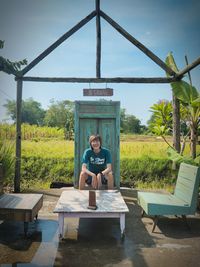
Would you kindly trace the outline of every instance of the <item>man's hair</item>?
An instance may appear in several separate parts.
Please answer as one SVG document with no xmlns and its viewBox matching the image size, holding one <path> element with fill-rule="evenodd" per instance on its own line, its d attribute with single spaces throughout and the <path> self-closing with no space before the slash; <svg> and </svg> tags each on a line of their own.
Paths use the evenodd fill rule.
<svg viewBox="0 0 200 267">
<path fill-rule="evenodd" d="M 100 135 L 98 134 L 94 135 L 91 135 L 89 139 L 89 142 L 91 146 L 91 142 L 95 140 L 99 140 L 100 144 L 101 147 L 102 143 L 102 139 Z"/>
</svg>

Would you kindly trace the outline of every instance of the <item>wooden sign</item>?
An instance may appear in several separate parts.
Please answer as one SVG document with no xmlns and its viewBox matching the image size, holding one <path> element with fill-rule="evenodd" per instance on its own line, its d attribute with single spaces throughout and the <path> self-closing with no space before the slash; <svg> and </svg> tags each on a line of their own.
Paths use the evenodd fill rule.
<svg viewBox="0 0 200 267">
<path fill-rule="evenodd" d="M 83 96 L 113 96 L 113 89 L 109 88 L 105 88 L 107 89 L 83 89 Z"/>
</svg>

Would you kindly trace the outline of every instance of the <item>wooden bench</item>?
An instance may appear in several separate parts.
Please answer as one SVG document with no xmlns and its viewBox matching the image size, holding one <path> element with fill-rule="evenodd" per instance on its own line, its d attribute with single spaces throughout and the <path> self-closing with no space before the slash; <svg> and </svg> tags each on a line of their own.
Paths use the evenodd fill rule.
<svg viewBox="0 0 200 267">
<path fill-rule="evenodd" d="M 20 221 L 24 222 L 24 232 L 26 236 L 28 229 L 28 223 L 33 221 L 35 217 L 37 220 L 38 213 L 41 208 L 43 204 L 43 195 L 41 194 L 28 194 L 18 193 L 14 194 L 4 194 L 0 195 L 0 220 L 3 220 Z"/>
<path fill-rule="evenodd" d="M 138 192 L 138 203 L 142 208 L 143 210 L 147 215 L 154 216 L 154 223 L 152 231 L 153 232 L 156 226 L 158 220 L 158 216 L 165 215 L 181 215 L 186 222 L 186 215 L 194 215 L 196 211 L 197 207 L 198 194 L 199 190 L 200 173 L 200 169 L 196 166 L 188 165 L 190 164 L 181 163 L 179 170 L 176 184 L 174 194 L 166 194 L 155 192 Z"/>
</svg>

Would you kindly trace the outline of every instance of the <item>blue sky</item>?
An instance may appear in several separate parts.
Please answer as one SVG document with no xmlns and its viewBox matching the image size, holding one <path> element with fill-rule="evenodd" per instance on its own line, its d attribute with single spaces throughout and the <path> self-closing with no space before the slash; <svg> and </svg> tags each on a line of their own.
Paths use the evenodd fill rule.
<svg viewBox="0 0 200 267">
<path fill-rule="evenodd" d="M 101 0 L 101 9 L 119 24 L 128 32 L 164 61 L 168 53 L 172 51 L 179 69 L 185 68 L 185 56 L 186 54 L 190 63 L 200 56 L 200 0 Z M 29 63 L 67 31 L 95 9 L 95 0 L 0 0 L 0 39 L 5 41 L 5 48 L 0 51 L 1 55 L 13 61 L 26 58 Z M 31 97 L 42 104 L 43 109 L 49 108 L 51 98 L 57 101 L 66 99 L 73 100 L 96 100 L 96 97 L 83 97 L 83 88 L 104 88 L 109 87 L 114 89 L 114 96 L 105 99 L 121 102 L 121 107 L 126 109 L 126 113 L 135 115 L 145 125 L 151 114 L 148 108 L 161 99 L 171 100 L 171 87 L 167 84 L 111 84 L 43 83 L 23 82 L 23 100 Z M 62 44 L 41 62 L 25 75 L 27 76 L 70 77 L 96 77 L 96 31 L 95 18 L 87 24 Z M 102 36 L 102 52 L 101 77 L 165 77 L 165 72 L 132 44 L 125 39 L 102 18 L 101 22 Z M 0 73 L 0 120 L 7 118 L 3 106 L 7 99 L 16 99 L 16 83 L 13 76 Z M 200 87 L 200 65 L 191 71 L 193 83 L 199 90 Z"/>
</svg>

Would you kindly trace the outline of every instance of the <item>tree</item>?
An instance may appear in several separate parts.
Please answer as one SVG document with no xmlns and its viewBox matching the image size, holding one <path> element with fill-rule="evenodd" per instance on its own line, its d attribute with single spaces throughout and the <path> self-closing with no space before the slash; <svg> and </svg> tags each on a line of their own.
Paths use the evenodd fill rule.
<svg viewBox="0 0 200 267">
<path fill-rule="evenodd" d="M 192 158 L 196 158 L 196 146 L 198 134 L 198 129 L 200 121 L 200 94 L 196 88 L 190 84 L 182 80 L 180 81 L 170 83 L 172 88 L 174 96 L 181 101 L 186 110 L 185 118 L 187 118 L 187 123 L 189 126 L 190 130 L 191 154 Z M 169 53 L 167 57 L 166 61 L 168 65 L 173 66 L 177 68 L 176 65 L 175 61 L 172 55 L 172 53 Z"/>
<path fill-rule="evenodd" d="M 168 144 L 169 147 L 173 148 L 169 143 L 166 138 L 165 136 L 171 134 L 172 134 L 172 103 L 166 100 L 160 100 L 159 102 L 150 107 L 150 110 L 153 114 L 151 118 L 148 122 L 149 126 L 149 130 L 150 130 L 157 135 L 162 137 L 164 141 Z"/>
<path fill-rule="evenodd" d="M 127 115 L 126 117 L 125 132 L 127 133 L 131 133 L 140 134 L 141 132 L 140 124 L 141 124 L 140 120 L 138 119 L 133 115 Z"/>
<path fill-rule="evenodd" d="M 120 110 L 120 122 L 121 132 L 126 133 L 132 133 L 139 134 L 143 131 L 145 130 L 145 126 L 141 125 L 141 124 L 140 120 L 135 117 L 134 115 L 126 114 L 126 110 L 124 108 Z"/>
<path fill-rule="evenodd" d="M 64 128 L 66 132 L 65 133 L 67 139 L 72 139 L 72 138 L 74 131 L 74 103 L 68 100 L 54 102 L 56 101 L 52 100 L 51 99 L 51 104 L 49 108 L 46 113 L 44 120 L 45 124 L 52 127 L 57 127 Z"/>
<path fill-rule="evenodd" d="M 22 100 L 22 108 L 21 119 L 22 123 L 28 123 L 32 125 L 34 124 L 37 125 L 42 125 L 44 124 L 45 110 L 41 108 L 41 104 L 31 98 L 30 98 L 26 100 Z M 5 106 L 7 110 L 7 113 L 14 122 L 16 122 L 16 101 L 14 100 L 7 100 L 7 103 L 3 105 Z"/>
<path fill-rule="evenodd" d="M 155 126 L 165 126 L 167 134 L 172 133 L 172 103 L 167 100 L 161 100 L 157 102 L 159 103 L 154 104 L 151 108 L 150 106 L 150 110 L 153 114 L 151 118 L 152 119 L 148 121 L 149 127 L 149 128 L 153 133 L 155 130 Z"/>
<path fill-rule="evenodd" d="M 18 61 L 13 62 L 8 59 L 4 58 L 5 57 L 0 56 L 0 71 L 2 71 L 8 74 L 10 74 L 17 75 L 19 72 L 21 68 L 21 66 L 26 65 L 27 65 L 27 60 L 25 59 Z M 0 40 L 0 49 L 3 49 L 4 45 L 4 41 Z"/>
<path fill-rule="evenodd" d="M 120 132 L 122 132 L 123 133 L 125 128 L 126 116 L 126 111 L 123 107 L 123 110 L 121 107 L 120 112 Z"/>
</svg>

